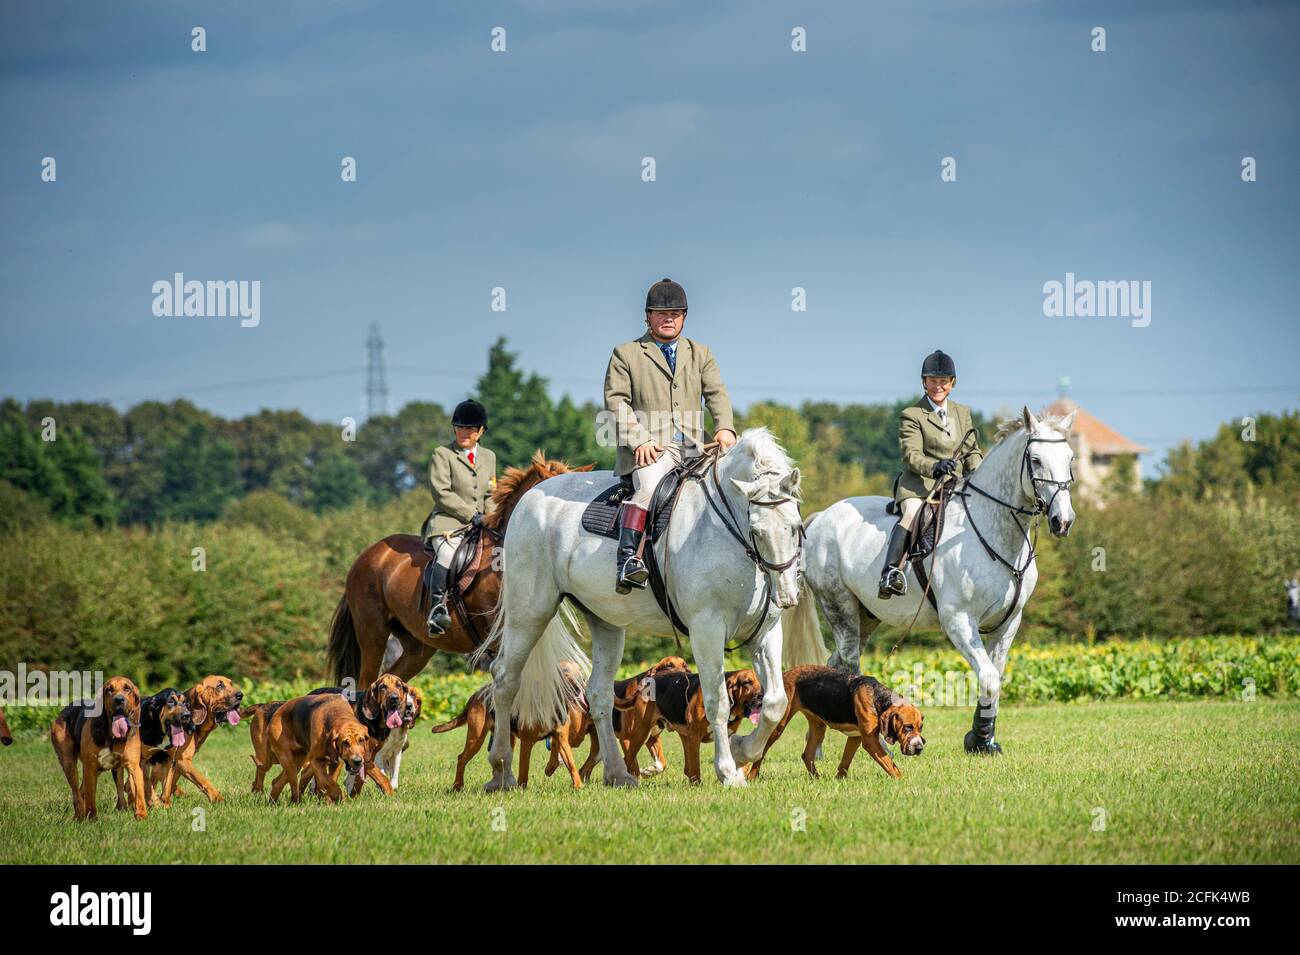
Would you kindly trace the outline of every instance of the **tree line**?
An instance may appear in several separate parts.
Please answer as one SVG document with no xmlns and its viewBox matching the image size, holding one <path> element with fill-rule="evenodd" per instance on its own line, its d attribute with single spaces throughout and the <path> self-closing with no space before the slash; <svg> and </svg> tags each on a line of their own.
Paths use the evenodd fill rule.
<svg viewBox="0 0 1300 955">
<path fill-rule="evenodd" d="M 450 410 L 435 402 L 411 401 L 394 414 L 372 417 L 345 435 L 342 424 L 313 421 L 297 410 L 265 410 L 230 421 L 183 400 L 142 402 L 121 413 L 107 403 L 3 400 L 0 404 L 0 500 L 6 511 L 40 512 L 78 526 L 157 525 L 169 521 L 215 521 L 238 502 L 274 500 L 317 515 L 356 504 L 381 505 L 425 484 L 432 448 L 450 439 Z M 900 410 L 917 399 L 913 396 L 891 403 L 859 404 L 758 402 L 737 416 L 741 427 L 767 424 L 801 465 L 808 513 L 847 495 L 888 492 L 898 467 L 897 423 Z M 524 466 L 537 448 L 570 463 L 612 468 L 615 450 L 596 444 L 596 403 L 552 398 L 546 378 L 521 370 L 503 338 L 489 349 L 486 368 L 469 394 L 488 407 L 491 425 L 487 439 L 502 466 Z M 1187 442 L 1170 452 L 1162 475 L 1144 482 L 1147 494 L 1196 498 L 1255 495 L 1293 505 L 1300 494 L 1300 414 L 1258 415 L 1248 441 L 1238 423 L 1225 424 L 1213 438 L 1195 445 Z M 1131 493 L 1131 460 L 1114 468 L 1106 497 Z M 974 420 L 988 445 L 996 422 L 977 413 Z"/>
</svg>

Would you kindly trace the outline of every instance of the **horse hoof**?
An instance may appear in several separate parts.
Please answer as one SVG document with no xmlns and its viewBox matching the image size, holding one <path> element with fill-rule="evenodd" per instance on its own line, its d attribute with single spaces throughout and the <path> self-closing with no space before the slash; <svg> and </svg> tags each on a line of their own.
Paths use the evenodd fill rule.
<svg viewBox="0 0 1300 955">
<path fill-rule="evenodd" d="M 720 775 L 720 780 L 725 787 L 739 788 L 747 786 L 747 781 L 744 773 L 740 770 L 735 770 L 732 772 L 724 775 Z"/>
<path fill-rule="evenodd" d="M 639 784 L 639 779 L 625 772 L 620 775 L 605 775 L 605 785 L 614 788 L 636 788 Z"/>
<path fill-rule="evenodd" d="M 508 774 L 503 778 L 499 779 L 495 777 L 485 784 L 484 791 L 489 793 L 495 792 L 512 790 L 518 788 L 518 784 L 512 774 Z"/>
<path fill-rule="evenodd" d="M 973 730 L 966 733 L 964 740 L 964 748 L 967 753 L 974 755 L 1002 755 L 1002 747 L 993 739 L 983 740 L 977 737 Z"/>
</svg>

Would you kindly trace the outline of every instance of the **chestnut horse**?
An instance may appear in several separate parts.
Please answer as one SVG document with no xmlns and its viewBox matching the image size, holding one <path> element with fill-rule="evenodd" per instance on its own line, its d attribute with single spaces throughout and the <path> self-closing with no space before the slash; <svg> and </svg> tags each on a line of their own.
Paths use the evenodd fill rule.
<svg viewBox="0 0 1300 955">
<path fill-rule="evenodd" d="M 345 590 L 333 616 L 327 649 L 330 675 L 337 685 L 350 678 L 355 686 L 366 687 L 378 677 L 391 634 L 400 644 L 402 652 L 387 670 L 408 681 L 424 668 L 436 650 L 469 655 L 477 646 L 458 607 L 452 607 L 452 625 L 444 634 L 430 635 L 427 630 L 427 600 L 422 601 L 422 570 L 430 559 L 419 536 L 399 534 L 387 537 L 362 551 L 347 574 Z M 494 618 L 502 579 L 495 555 L 515 505 L 526 492 L 548 478 L 574 470 L 589 471 L 592 465 L 571 470 L 563 461 L 547 460 L 540 450 L 534 454 L 529 469 L 508 468 L 493 492 L 495 510 L 483 517 L 485 544 L 478 556 L 472 581 L 463 598 L 480 640 L 486 638 Z"/>
</svg>

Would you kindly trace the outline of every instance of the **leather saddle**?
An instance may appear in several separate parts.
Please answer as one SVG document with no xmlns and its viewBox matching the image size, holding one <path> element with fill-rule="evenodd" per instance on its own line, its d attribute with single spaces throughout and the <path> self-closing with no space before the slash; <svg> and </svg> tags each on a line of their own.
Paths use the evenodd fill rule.
<svg viewBox="0 0 1300 955">
<path fill-rule="evenodd" d="M 709 459 L 702 457 L 673 468 L 659 481 L 651 500 L 646 525 L 646 540 L 642 553 L 649 575 L 650 588 L 659 606 L 679 633 L 689 635 L 688 628 L 678 615 L 669 598 L 654 546 L 667 530 L 682 482 L 702 472 Z M 618 482 L 600 493 L 583 511 L 581 525 L 586 532 L 617 540 L 623 504 L 631 496 L 633 489 L 629 474 Z"/>
<path fill-rule="evenodd" d="M 919 561 L 930 554 L 934 549 L 937 535 L 940 530 L 940 507 L 946 504 L 946 493 L 937 501 L 925 500 L 909 532 L 903 565 L 910 560 Z M 898 517 L 901 513 L 901 509 L 896 499 L 897 488 L 901 474 L 895 477 L 894 486 L 895 499 L 891 499 L 885 509 L 887 514 Z"/>
<path fill-rule="evenodd" d="M 499 543 L 500 537 L 496 532 L 480 524 L 471 523 L 465 525 L 450 563 L 445 593 L 449 608 L 460 616 L 475 646 L 479 645 L 483 637 L 463 600 L 477 578 L 482 556 L 486 548 L 493 547 Z M 421 578 L 422 584 L 419 600 L 422 608 L 428 607 L 433 575 L 436 565 L 432 549 L 426 540 L 424 549 L 429 558 L 422 570 Z"/>
</svg>

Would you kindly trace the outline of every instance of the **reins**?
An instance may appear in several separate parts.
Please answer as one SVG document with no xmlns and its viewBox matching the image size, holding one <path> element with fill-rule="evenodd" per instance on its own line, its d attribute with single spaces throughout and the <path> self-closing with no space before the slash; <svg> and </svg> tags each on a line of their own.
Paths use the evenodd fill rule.
<svg viewBox="0 0 1300 955">
<path fill-rule="evenodd" d="M 805 535 L 801 521 L 799 532 L 799 542 L 795 553 L 789 560 L 779 563 L 770 562 L 760 553 L 751 528 L 748 541 L 740 530 L 740 523 L 726 496 L 720 482 L 718 465 L 722 452 L 716 441 L 703 446 L 703 464 L 688 467 L 674 494 L 672 505 L 674 510 L 681 493 L 688 480 L 699 480 L 704 497 L 725 528 L 740 545 L 755 567 L 761 571 L 764 582 L 763 603 L 754 627 L 746 638 L 733 646 L 724 646 L 724 652 L 733 652 L 748 644 L 760 633 L 774 599 L 771 572 L 781 572 L 793 565 L 802 557 Z M 797 503 L 794 498 L 783 497 L 763 500 L 751 500 L 746 503 L 751 506 L 774 507 L 787 503 Z M 726 510 L 725 515 L 710 493 L 705 475 L 706 471 L 712 471 L 713 485 Z M 668 577 L 669 550 L 666 543 L 667 533 L 666 527 L 663 569 L 665 596 L 669 592 Z M 671 611 L 668 616 L 677 647 L 682 646 Z"/>
<path fill-rule="evenodd" d="M 978 628 L 981 634 L 992 633 L 1003 626 L 1018 606 L 1023 587 L 1024 575 L 1036 559 L 1036 547 L 1040 519 L 1050 508 L 1056 497 L 1062 490 L 1068 491 L 1074 481 L 1073 472 L 1067 481 L 1056 481 L 1035 475 L 1029 461 L 1030 448 L 1033 443 L 1068 443 L 1068 438 L 1043 438 L 1029 435 L 1023 453 L 1020 471 L 1028 475 L 1035 499 L 1035 505 L 1031 510 L 1003 500 L 974 484 L 971 476 L 967 477 L 955 494 L 961 500 L 967 520 L 987 554 L 1008 569 L 1015 584 L 1013 599 L 996 624 Z M 981 532 L 970 511 L 967 489 L 973 491 L 1009 511 L 1028 549 L 1024 563 L 1018 567 L 999 554 Z M 1045 502 L 1038 488 L 1039 483 L 1054 487 L 1051 497 Z M 1019 515 L 1029 515 L 1029 526 L 1022 523 Z"/>
</svg>

